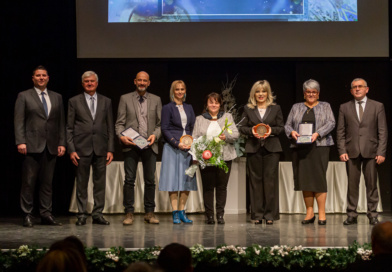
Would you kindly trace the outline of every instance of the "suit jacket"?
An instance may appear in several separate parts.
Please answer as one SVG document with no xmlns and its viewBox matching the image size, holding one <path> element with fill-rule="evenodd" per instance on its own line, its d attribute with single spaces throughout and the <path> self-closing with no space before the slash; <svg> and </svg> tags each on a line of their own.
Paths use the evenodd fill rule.
<svg viewBox="0 0 392 272">
<path fill-rule="evenodd" d="M 335 119 L 331 108 L 329 103 L 325 102 L 319 101 L 318 105 L 313 108 L 315 116 L 315 130 L 313 130 L 319 134 L 319 136 L 316 141 L 316 146 L 330 146 L 335 145 L 331 134 L 329 133 L 335 128 Z M 299 124 L 302 122 L 303 116 L 308 108 L 307 108 L 303 102 L 293 105 L 290 112 L 285 125 L 285 132 L 288 138 L 292 140 L 291 133 L 293 131 L 299 131 Z M 290 146 L 291 148 L 296 147 L 296 144 L 293 140 Z"/>
<path fill-rule="evenodd" d="M 138 99 L 138 95 L 137 91 L 135 91 L 121 96 L 119 104 L 118 111 L 117 120 L 115 126 L 116 134 L 118 138 L 122 137 L 121 132 L 130 127 L 138 132 L 139 130 L 139 124 Z M 147 100 L 147 106 L 148 110 L 147 117 L 147 132 L 148 136 L 155 135 L 156 138 L 154 143 L 151 147 L 153 151 L 157 154 L 158 152 L 158 141 L 161 135 L 161 117 L 162 105 L 160 97 L 147 92 L 146 94 Z M 134 146 L 123 146 L 123 151 L 126 152 L 130 150 Z"/>
<path fill-rule="evenodd" d="M 350 158 L 355 158 L 361 155 L 365 158 L 375 158 L 377 155 L 386 156 L 387 142 L 388 135 L 386 117 L 384 107 L 382 103 L 369 99 L 367 99 L 362 121 L 359 121 L 355 106 L 355 100 L 352 100 L 340 106 L 337 130 L 337 144 L 339 155 L 347 153 Z"/>
<path fill-rule="evenodd" d="M 165 105 L 162 109 L 162 113 L 161 128 L 164 141 L 167 142 L 174 147 L 178 148 L 179 142 L 184 130 L 182 126 L 181 117 L 178 109 L 175 102 L 170 103 Z M 187 135 L 192 135 L 194 125 L 195 121 L 195 115 L 192 106 L 183 102 L 183 106 L 187 119 L 187 123 L 185 129 Z"/>
<path fill-rule="evenodd" d="M 94 120 L 92 116 L 84 94 L 83 93 L 71 98 L 68 103 L 67 134 L 68 153 L 77 152 L 79 156 L 89 156 L 93 152 L 98 156 L 106 156 L 108 152 L 114 152 L 114 126 L 111 99 L 97 93 L 97 102 L 95 118 Z"/>
<path fill-rule="evenodd" d="M 278 136 L 284 129 L 284 125 L 283 116 L 279 105 L 271 105 L 267 107 L 263 120 L 261 118 L 257 108 L 252 109 L 247 106 L 244 107 L 244 111 L 242 117 L 241 122 L 238 126 L 241 133 L 248 136 L 248 138 L 245 147 L 245 153 L 255 153 L 263 146 L 270 152 L 281 152 L 282 148 Z M 271 128 L 271 135 L 265 139 L 259 139 L 255 137 L 252 132 L 252 127 L 260 123 L 268 124 Z"/>
<path fill-rule="evenodd" d="M 54 155 L 58 155 L 58 146 L 66 146 L 65 131 L 64 109 L 61 95 L 55 92 L 48 90 L 48 94 L 51 104 L 51 110 L 48 117 L 46 116 L 42 101 L 37 94 L 36 90 L 33 88 L 19 93 L 15 104 L 14 119 L 15 141 L 16 145 L 22 144 L 26 144 L 28 154 L 29 153 L 42 153 L 46 146 L 50 154 Z"/>
</svg>

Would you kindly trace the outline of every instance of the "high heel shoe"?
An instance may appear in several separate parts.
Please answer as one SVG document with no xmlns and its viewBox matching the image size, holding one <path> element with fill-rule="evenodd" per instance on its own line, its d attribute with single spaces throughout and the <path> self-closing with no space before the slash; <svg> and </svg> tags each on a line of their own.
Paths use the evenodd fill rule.
<svg viewBox="0 0 392 272">
<path fill-rule="evenodd" d="M 308 220 L 304 220 L 300 223 L 305 224 L 309 224 L 314 223 L 315 219 L 315 215 L 314 214 L 313 218 L 312 218 Z"/>
<path fill-rule="evenodd" d="M 178 212 L 179 218 L 182 222 L 189 224 L 193 223 L 193 221 L 187 218 L 185 211 L 186 210 L 182 210 Z"/>
<path fill-rule="evenodd" d="M 180 211 L 176 210 L 172 212 L 173 218 L 173 224 L 180 224 L 181 222 L 179 218 L 179 212 Z"/>
<path fill-rule="evenodd" d="M 266 224 L 269 225 L 273 225 L 273 220 L 266 220 Z"/>
<path fill-rule="evenodd" d="M 327 221 L 326 223 L 326 220 L 318 220 L 318 225 L 326 225 Z"/>
</svg>

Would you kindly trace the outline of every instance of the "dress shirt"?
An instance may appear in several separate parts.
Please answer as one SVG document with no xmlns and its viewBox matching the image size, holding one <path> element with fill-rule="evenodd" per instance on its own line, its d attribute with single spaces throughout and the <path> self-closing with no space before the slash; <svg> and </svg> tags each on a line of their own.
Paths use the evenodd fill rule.
<svg viewBox="0 0 392 272">
<path fill-rule="evenodd" d="M 355 100 L 355 106 L 358 119 L 359 120 L 360 120 L 359 111 L 359 105 L 358 101 L 362 101 L 362 105 L 361 103 L 363 110 L 363 112 L 365 112 L 365 108 L 367 100 L 367 96 L 366 96 L 361 100 Z"/>
<path fill-rule="evenodd" d="M 47 89 L 43 90 L 45 91 L 42 91 L 39 89 L 35 87 L 34 88 L 36 91 L 42 103 L 42 98 L 41 93 L 43 92 L 45 97 L 46 102 L 48 110 L 48 117 L 50 114 L 51 108 L 51 104 L 50 97 L 49 97 Z"/>
<path fill-rule="evenodd" d="M 96 113 L 97 107 L 97 93 L 95 92 L 93 96 L 92 94 L 92 96 L 85 92 L 84 93 L 88 107 L 90 110 L 91 112 L 90 104 L 91 106 L 91 102 L 90 98 L 93 97 L 94 97 L 94 113 Z"/>
</svg>

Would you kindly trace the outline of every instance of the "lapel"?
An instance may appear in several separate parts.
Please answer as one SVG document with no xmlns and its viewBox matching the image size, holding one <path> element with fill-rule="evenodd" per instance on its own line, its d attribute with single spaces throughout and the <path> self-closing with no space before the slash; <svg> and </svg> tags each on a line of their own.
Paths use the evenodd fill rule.
<svg viewBox="0 0 392 272">
<path fill-rule="evenodd" d="M 87 103 L 86 98 L 83 92 L 80 96 L 80 102 L 82 106 L 86 112 L 87 116 L 89 116 L 92 121 L 93 119 L 88 103 L 87 105 Z"/>
<path fill-rule="evenodd" d="M 352 113 L 353 115 L 354 113 L 355 119 L 358 123 L 360 123 L 356 109 L 356 101 L 355 99 L 351 101 L 350 109 Z"/>
<path fill-rule="evenodd" d="M 104 101 L 101 95 L 97 93 L 97 104 L 95 116 L 95 120 L 97 120 L 97 118 L 100 114 L 100 113 L 105 111 L 103 111 L 104 109 Z"/>
<path fill-rule="evenodd" d="M 365 118 L 367 119 L 367 117 L 368 119 L 370 114 L 368 113 L 373 111 L 372 110 L 373 105 L 370 99 L 368 97 L 366 103 L 366 104 L 363 115 L 363 119 L 362 119 L 361 123 L 364 122 Z"/>
<path fill-rule="evenodd" d="M 254 115 L 256 116 L 257 120 L 259 120 L 258 124 L 259 123 L 263 123 L 263 120 L 260 115 L 258 110 L 257 105 L 253 110 Z"/>
<path fill-rule="evenodd" d="M 146 101 L 147 105 L 146 103 L 147 115 L 147 123 L 149 119 L 149 108 L 150 102 L 149 104 L 150 96 L 148 92 L 146 94 L 146 99 L 147 97 Z"/>
<path fill-rule="evenodd" d="M 266 109 L 266 111 L 262 120 L 263 120 L 264 123 L 270 113 L 271 111 L 271 106 L 268 106 Z"/>
<path fill-rule="evenodd" d="M 180 125 L 180 128 L 182 126 L 181 121 L 181 117 L 178 109 L 174 101 L 171 105 L 173 114 L 173 118 L 174 124 L 175 122 L 177 126 Z M 185 106 L 184 109 L 185 111 Z"/>
<path fill-rule="evenodd" d="M 40 108 L 40 112 L 43 118 L 47 119 L 43 105 L 43 104 L 35 89 L 33 88 L 30 93 L 32 98 L 35 103 L 37 103 Z M 49 95 L 49 90 L 48 92 L 48 97 Z M 52 104 L 52 99 L 51 102 Z"/>
</svg>

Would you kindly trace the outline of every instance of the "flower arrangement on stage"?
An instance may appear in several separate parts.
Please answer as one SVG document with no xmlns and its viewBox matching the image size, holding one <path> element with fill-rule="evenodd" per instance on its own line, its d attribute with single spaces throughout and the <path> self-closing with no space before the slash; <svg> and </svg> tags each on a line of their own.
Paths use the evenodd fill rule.
<svg viewBox="0 0 392 272">
<path fill-rule="evenodd" d="M 222 245 L 215 248 L 206 248 L 198 243 L 190 248 L 193 261 L 194 271 L 207 271 L 212 269 L 215 271 L 223 271 L 227 270 L 234 271 L 246 271 L 250 268 L 261 268 L 269 271 L 279 269 L 291 270 L 291 269 L 304 271 L 309 270 L 314 271 L 318 269 L 337 270 L 342 270 L 352 263 L 357 262 L 366 262 L 370 260 L 375 256 L 372 253 L 370 244 L 365 244 L 362 246 L 355 242 L 346 248 L 305 248 L 301 246 L 297 246 L 277 245 L 272 247 L 256 245 L 245 247 L 230 245 Z M 88 271 L 123 271 L 129 264 L 140 261 L 146 262 L 150 264 L 155 264 L 162 248 L 157 246 L 150 248 L 128 251 L 121 247 L 113 247 L 108 250 L 101 250 L 95 247 L 85 249 L 88 265 Z M 15 250 L 6 250 L 0 251 L 0 271 L 35 271 L 36 266 L 46 253 L 46 249 L 41 250 L 36 247 L 30 247 L 25 245 Z"/>
<path fill-rule="evenodd" d="M 215 166 L 220 168 L 226 172 L 228 172 L 228 168 L 223 158 L 222 148 L 226 141 L 222 141 L 219 137 L 227 130 L 228 134 L 232 134 L 232 131 L 229 127 L 233 124 L 228 122 L 228 118 L 225 119 L 225 124 L 221 131 L 218 135 L 214 137 L 202 136 L 197 139 L 193 141 L 190 151 L 189 151 L 192 155 L 198 162 L 201 168 L 203 169 L 207 166 Z M 185 174 L 191 177 L 193 177 L 197 169 L 197 165 L 193 164 L 185 171 Z"/>
</svg>

